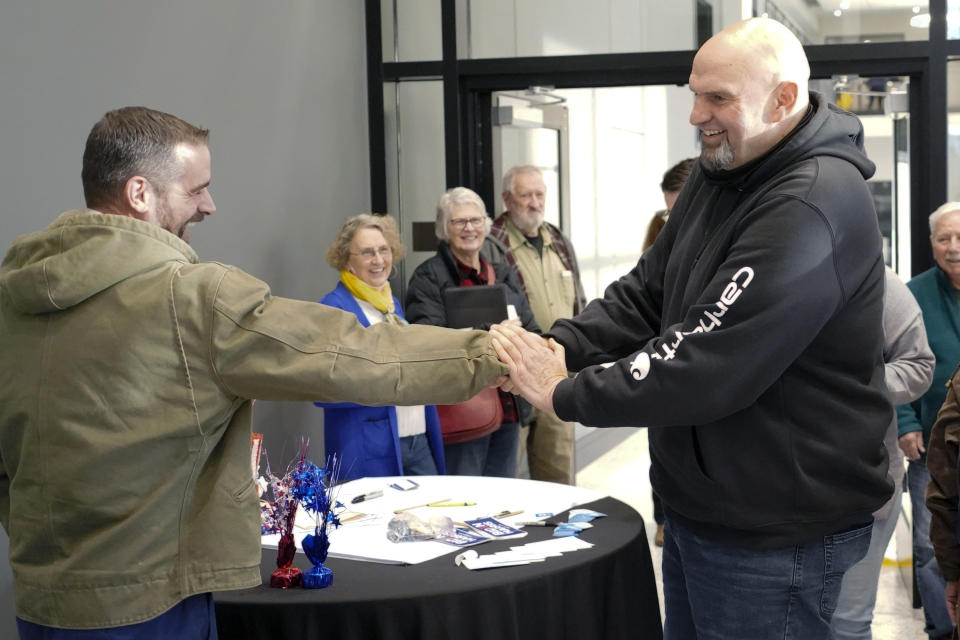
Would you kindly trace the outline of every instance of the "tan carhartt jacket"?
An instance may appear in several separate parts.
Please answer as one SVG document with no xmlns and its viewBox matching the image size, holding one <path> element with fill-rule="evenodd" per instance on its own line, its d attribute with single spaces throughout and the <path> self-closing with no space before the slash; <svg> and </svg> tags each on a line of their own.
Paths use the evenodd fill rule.
<svg viewBox="0 0 960 640">
<path fill-rule="evenodd" d="M 383 323 L 364 330 L 353 315 L 319 304 L 274 297 L 265 283 L 235 268 L 217 263 L 201 263 L 188 244 L 159 227 L 130 218 L 80 209 L 63 214 L 46 229 L 15 240 L 0 269 L 0 523 L 9 534 L 17 616 L 42 625 L 76 628 L 100 628 L 134 623 L 155 617 L 191 594 L 259 585 L 260 542 L 258 501 L 250 466 L 251 399 L 306 401 L 349 401 L 373 405 L 451 403 L 468 399 L 506 370 L 497 361 L 486 333 L 456 331 L 427 326 L 398 327 Z"/>
</svg>

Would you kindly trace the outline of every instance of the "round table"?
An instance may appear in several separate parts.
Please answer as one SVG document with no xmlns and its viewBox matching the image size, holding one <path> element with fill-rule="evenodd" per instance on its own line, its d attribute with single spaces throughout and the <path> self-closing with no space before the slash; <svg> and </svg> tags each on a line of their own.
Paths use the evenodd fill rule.
<svg viewBox="0 0 960 640">
<path fill-rule="evenodd" d="M 643 521 L 637 512 L 623 502 L 608 497 L 581 506 L 608 514 L 579 536 L 595 546 L 527 565 L 473 571 L 454 565 L 455 552 L 420 564 L 404 566 L 331 558 L 324 564 L 334 571 L 333 586 L 318 590 L 269 588 L 269 575 L 276 567 L 276 551 L 264 550 L 261 571 L 265 582 L 257 588 L 215 594 L 219 634 L 222 639 L 263 638 L 273 640 L 289 639 L 388 640 L 439 638 L 505 640 L 619 638 L 663 638 L 654 573 Z M 486 554 L 551 537 L 554 527 L 527 527 L 528 535 L 521 540 L 492 541 L 471 548 Z M 298 551 L 294 564 L 304 570 L 310 562 Z M 566 521 L 565 512 L 550 521 Z"/>
</svg>

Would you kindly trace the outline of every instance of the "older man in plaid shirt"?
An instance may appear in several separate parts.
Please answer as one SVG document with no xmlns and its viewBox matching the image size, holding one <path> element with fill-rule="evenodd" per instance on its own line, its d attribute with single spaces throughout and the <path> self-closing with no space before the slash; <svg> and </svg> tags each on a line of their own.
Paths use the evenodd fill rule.
<svg viewBox="0 0 960 640">
<path fill-rule="evenodd" d="M 533 165 L 519 165 L 509 169 L 504 176 L 502 197 L 507 210 L 494 221 L 490 235 L 508 247 L 505 258 L 518 272 L 538 325 L 546 331 L 556 320 L 574 316 L 582 310 L 586 302 L 573 246 L 557 227 L 543 220 L 546 188 L 541 171 Z M 520 438 L 520 459 L 526 453 L 531 479 L 571 484 L 575 484 L 574 447 L 574 425 L 535 409 L 531 425 L 522 428 Z"/>
</svg>

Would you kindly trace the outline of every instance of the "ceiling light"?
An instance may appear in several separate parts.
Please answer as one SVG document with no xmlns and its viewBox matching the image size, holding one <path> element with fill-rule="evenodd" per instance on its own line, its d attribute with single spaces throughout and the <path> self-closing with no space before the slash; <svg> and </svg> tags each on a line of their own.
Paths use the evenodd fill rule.
<svg viewBox="0 0 960 640">
<path fill-rule="evenodd" d="M 835 11 L 834 9 L 833 15 L 836 17 L 841 17 L 842 13 L 841 9 L 836 9 Z"/>
<path fill-rule="evenodd" d="M 918 14 L 911 17 L 909 23 L 911 27 L 920 28 L 929 28 L 931 17 L 929 13 L 925 13 L 923 14 Z"/>
<path fill-rule="evenodd" d="M 916 6 L 913 6 L 912 10 L 914 14 L 918 14 L 920 11 L 921 10 L 919 6 L 918 5 L 914 5 Z"/>
<path fill-rule="evenodd" d="M 850 7 L 850 3 L 845 0 L 841 2 L 839 6 L 841 10 L 845 11 L 849 9 Z"/>
</svg>

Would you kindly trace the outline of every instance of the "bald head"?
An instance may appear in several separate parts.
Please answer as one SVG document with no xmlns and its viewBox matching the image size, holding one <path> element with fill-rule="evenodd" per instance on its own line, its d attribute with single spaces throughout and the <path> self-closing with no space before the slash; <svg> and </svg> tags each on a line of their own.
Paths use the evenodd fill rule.
<svg viewBox="0 0 960 640">
<path fill-rule="evenodd" d="M 794 82 L 804 99 L 797 108 L 806 108 L 807 87 L 810 73 L 809 66 L 803 47 L 795 35 L 779 22 L 766 18 L 751 18 L 731 25 L 708 40 L 698 52 L 694 65 L 698 58 L 702 62 L 739 67 L 741 72 L 749 75 L 771 90 L 783 81 Z"/>
<path fill-rule="evenodd" d="M 736 168 L 764 154 L 791 131 L 801 120 L 809 103 L 808 89 L 809 67 L 802 45 L 788 29 L 776 21 L 764 18 L 753 18 L 731 25 L 714 36 L 703 45 L 696 55 L 690 77 L 690 87 L 696 97 L 690 120 L 700 131 L 703 164 L 714 170 Z"/>
</svg>

